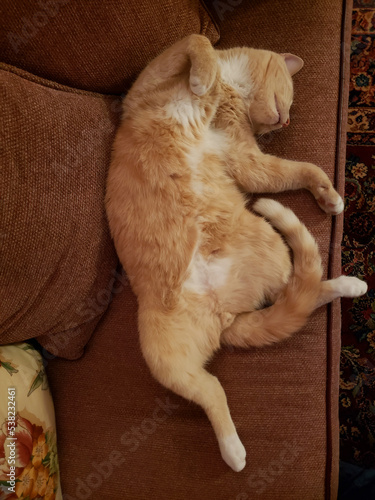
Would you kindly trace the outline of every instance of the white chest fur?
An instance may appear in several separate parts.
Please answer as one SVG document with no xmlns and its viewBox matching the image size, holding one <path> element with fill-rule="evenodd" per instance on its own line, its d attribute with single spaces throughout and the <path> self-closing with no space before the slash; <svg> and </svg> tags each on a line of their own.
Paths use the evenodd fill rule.
<svg viewBox="0 0 375 500">
<path fill-rule="evenodd" d="M 184 287 L 188 290 L 197 294 L 202 295 L 209 293 L 225 286 L 229 277 L 232 263 L 229 257 L 220 258 L 213 256 L 206 258 L 196 251 L 191 261 L 188 269 L 189 275 L 184 284 Z"/>
<path fill-rule="evenodd" d="M 196 125 L 200 122 L 202 111 L 198 101 L 193 100 L 190 92 L 184 88 L 180 88 L 176 93 L 172 99 L 164 107 L 165 117 L 170 119 L 183 126 L 187 130 Z"/>
<path fill-rule="evenodd" d="M 248 72 L 249 60 L 248 56 L 245 54 L 238 54 L 228 58 L 220 57 L 218 61 L 220 67 L 222 79 L 227 83 L 237 90 L 242 97 L 248 96 L 252 90 L 253 84 Z"/>
<path fill-rule="evenodd" d="M 199 144 L 193 147 L 187 156 L 187 162 L 191 172 L 191 187 L 195 194 L 199 195 L 203 193 L 205 187 L 208 188 L 210 183 L 210 175 L 207 175 L 207 166 L 204 162 L 207 155 L 215 156 L 219 159 L 224 156 L 227 143 L 227 137 L 223 131 L 216 130 L 207 128 Z"/>
</svg>

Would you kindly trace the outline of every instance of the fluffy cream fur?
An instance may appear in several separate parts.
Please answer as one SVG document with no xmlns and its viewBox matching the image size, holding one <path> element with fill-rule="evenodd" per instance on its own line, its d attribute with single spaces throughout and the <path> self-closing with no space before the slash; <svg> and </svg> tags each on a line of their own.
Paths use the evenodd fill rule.
<svg viewBox="0 0 375 500">
<path fill-rule="evenodd" d="M 297 56 L 245 48 L 216 52 L 205 37 L 193 35 L 177 43 L 151 62 L 141 74 L 124 100 L 123 118 L 115 140 L 106 193 L 106 206 L 110 228 L 118 254 L 138 298 L 140 342 L 144 357 L 156 379 L 176 393 L 195 402 L 203 407 L 216 433 L 223 459 L 237 472 L 244 467 L 246 454 L 231 418 L 224 391 L 217 378 L 207 372 L 204 366 L 222 342 L 238 346 L 262 346 L 285 338 L 301 328 L 314 308 L 344 294 L 359 295 L 366 291 L 366 285 L 354 278 L 321 282 L 322 272 L 318 248 L 313 238 L 292 212 L 273 200 L 260 199 L 253 208 L 261 217 L 246 209 L 244 192 L 277 192 L 289 189 L 309 188 L 323 210 L 334 215 L 343 210 L 343 203 L 326 174 L 313 164 L 285 160 L 261 153 L 254 136 L 288 125 L 290 107 L 293 97 L 292 75 L 304 64 Z M 293 273 L 288 246 L 273 226 L 283 234 L 294 255 Z M 272 306 L 262 309 L 263 304 L 272 302 Z"/>
</svg>

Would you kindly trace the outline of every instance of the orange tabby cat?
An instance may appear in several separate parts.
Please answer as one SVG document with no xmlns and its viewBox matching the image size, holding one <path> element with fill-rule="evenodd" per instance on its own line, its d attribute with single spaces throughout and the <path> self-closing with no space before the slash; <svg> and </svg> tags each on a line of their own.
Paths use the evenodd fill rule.
<svg viewBox="0 0 375 500">
<path fill-rule="evenodd" d="M 341 296 L 358 296 L 366 292 L 367 285 L 356 278 L 343 276 L 323 283 L 321 261 L 316 243 L 305 227 L 290 210 L 270 199 L 260 199 L 253 208 L 262 218 L 245 209 L 244 191 L 255 193 L 308 188 L 326 213 L 337 214 L 343 210 L 343 202 L 325 173 L 313 164 L 284 160 L 261 153 L 253 135 L 268 132 L 287 125 L 293 96 L 292 77 L 304 63 L 296 56 L 246 48 L 216 51 L 204 36 L 193 35 L 178 42 L 150 63 L 141 74 L 124 100 L 122 121 L 115 140 L 106 193 L 106 206 L 111 233 L 121 262 L 126 270 L 139 304 L 139 327 L 142 352 L 155 378 L 172 391 L 202 406 L 211 422 L 217 437 L 223 459 L 236 472 L 244 468 L 246 453 L 231 418 L 224 391 L 217 378 L 207 372 L 204 366 L 222 342 L 237 346 L 262 346 L 286 338 L 301 328 L 314 308 Z M 287 245 L 272 226 L 284 235 L 294 254 L 293 269 Z M 267 302 L 274 303 L 271 307 L 260 309 Z"/>
</svg>

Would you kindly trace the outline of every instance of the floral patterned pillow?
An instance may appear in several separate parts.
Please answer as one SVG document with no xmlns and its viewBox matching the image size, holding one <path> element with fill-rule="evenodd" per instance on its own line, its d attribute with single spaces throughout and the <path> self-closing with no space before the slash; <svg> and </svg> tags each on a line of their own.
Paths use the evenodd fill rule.
<svg viewBox="0 0 375 500">
<path fill-rule="evenodd" d="M 55 417 L 53 403 L 40 353 L 27 343 L 20 343 L 0 347 L 0 500 L 62 500 L 59 474 L 56 440 Z"/>
</svg>

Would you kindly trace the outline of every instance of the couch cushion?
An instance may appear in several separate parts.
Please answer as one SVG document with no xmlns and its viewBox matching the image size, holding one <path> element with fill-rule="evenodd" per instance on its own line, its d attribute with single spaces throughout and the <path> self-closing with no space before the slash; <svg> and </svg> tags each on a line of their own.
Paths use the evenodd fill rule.
<svg viewBox="0 0 375 500">
<path fill-rule="evenodd" d="M 77 88 L 106 93 L 123 93 L 143 67 L 163 49 L 184 36 L 193 33 L 205 34 L 214 43 L 218 38 L 218 34 L 203 4 L 198 0 L 163 0 L 153 1 L 125 0 L 90 0 L 89 4 L 84 0 L 40 0 L 39 2 L 3 0 L 1 6 L 0 27 L 0 50 L 3 61 L 45 78 Z"/>
<path fill-rule="evenodd" d="M 117 261 L 107 227 L 103 201 L 106 175 L 115 128 L 119 118 L 120 104 L 118 99 L 82 92 L 73 92 L 68 88 L 47 82 L 5 65 L 0 65 L 2 124 L 2 148 L 0 185 L 1 197 L 0 234 L 1 240 L 0 279 L 0 343 L 5 344 L 37 337 L 41 344 L 55 355 L 76 358 L 82 354 L 84 346 L 108 304 Z"/>
<path fill-rule="evenodd" d="M 180 500 L 184 499 L 247 500 L 258 498 L 265 500 L 335 500 L 337 495 L 338 463 L 338 388 L 340 316 L 339 303 L 321 308 L 313 314 L 306 328 L 285 342 L 263 349 L 235 350 L 223 349 L 208 367 L 224 385 L 233 419 L 248 453 L 248 464 L 242 472 L 234 473 L 222 461 L 212 429 L 202 410 L 169 392 L 153 380 L 140 353 L 136 319 L 136 301 L 124 279 L 107 313 L 90 342 L 84 357 L 73 364 L 64 360 L 53 360 L 47 367 L 55 398 L 59 431 L 65 435 L 61 445 L 61 464 L 63 487 L 67 500 L 86 496 L 94 500 L 105 498 L 157 499 Z M 305 68 L 295 77 L 295 103 L 289 128 L 262 140 L 262 148 L 288 158 L 313 161 L 323 167 L 332 179 L 336 178 L 343 195 L 343 158 L 337 145 L 341 134 L 337 122 L 337 113 L 340 108 L 341 51 L 348 51 L 348 40 L 342 45 L 341 28 L 343 9 L 342 0 L 243 2 L 225 0 L 225 4 L 234 7 L 227 11 L 221 26 L 222 48 L 241 44 L 297 53 L 305 58 Z M 321 250 L 326 275 L 335 275 L 339 270 L 342 217 L 333 219 L 322 213 L 308 192 L 282 194 L 278 198 L 293 208 L 304 221 L 317 239 Z M 95 417 L 86 410 L 87 405 L 95 409 Z M 78 409 L 76 401 L 84 402 Z"/>
<path fill-rule="evenodd" d="M 347 110 L 349 83 L 349 66 L 352 0 L 322 0 L 303 2 L 276 0 L 269 2 L 252 2 L 250 19 L 250 9 L 247 2 L 219 2 L 207 0 L 207 4 L 217 20 L 221 35 L 217 48 L 226 48 L 244 43 L 254 47 L 268 49 L 278 52 L 289 52 L 299 55 L 305 62 L 303 69 L 294 77 L 295 87 L 295 97 L 291 112 L 291 125 L 280 133 L 264 137 L 260 140 L 263 151 L 289 159 L 310 161 L 322 167 L 335 183 L 338 190 L 344 197 Z M 338 486 L 339 429 L 338 404 L 341 328 L 340 301 L 329 304 L 326 323 L 319 323 L 319 328 L 326 331 L 326 341 L 322 336 L 321 355 L 326 357 L 327 392 L 326 407 L 326 460 L 325 497 L 336 499 Z M 306 192 L 293 192 L 273 196 L 281 202 L 290 205 L 318 239 L 327 277 L 335 277 L 341 274 L 341 244 L 343 224 L 343 214 L 332 219 L 323 214 Z"/>
</svg>

